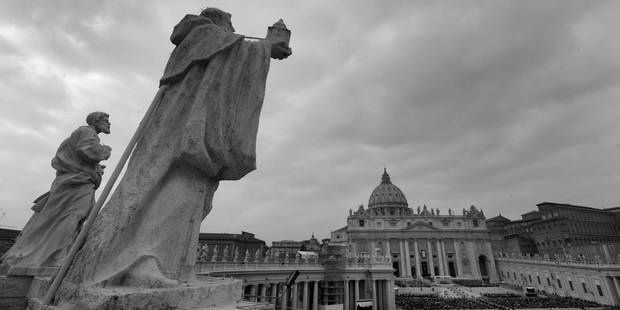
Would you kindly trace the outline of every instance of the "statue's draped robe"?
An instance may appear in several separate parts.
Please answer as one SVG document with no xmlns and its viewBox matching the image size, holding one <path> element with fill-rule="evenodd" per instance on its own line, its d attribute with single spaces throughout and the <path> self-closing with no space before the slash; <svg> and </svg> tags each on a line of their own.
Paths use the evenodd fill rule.
<svg viewBox="0 0 620 310">
<path fill-rule="evenodd" d="M 106 286 L 123 285 L 141 285 L 127 280 L 141 265 L 156 266 L 159 273 L 170 279 L 183 281 L 192 280 L 200 223 L 210 210 L 213 194 L 220 180 L 236 180 L 255 169 L 255 147 L 259 116 L 263 100 L 270 58 L 270 44 L 266 42 L 248 42 L 241 36 L 223 30 L 204 17 L 188 15 L 175 27 L 171 40 L 176 46 L 168 62 L 159 91 L 154 100 L 158 105 L 132 155 L 125 173 L 109 201 L 97 217 L 84 245 L 64 281 L 85 285 L 97 284 Z"/>
<path fill-rule="evenodd" d="M 8 266 L 8 275 L 43 275 L 51 271 L 45 269 L 51 267 L 52 271 L 61 265 L 77 233 L 82 220 L 86 217 L 94 202 L 94 192 L 101 182 L 101 177 L 97 172 L 98 163 L 110 156 L 110 148 L 105 146 L 101 145 L 95 129 L 89 126 L 82 126 L 77 129 L 66 139 L 60 145 L 55 156 L 52 160 L 52 166 L 56 171 L 56 176 L 53 182 L 46 202 L 38 205 L 35 212 L 23 229 L 15 244 L 3 257 L 3 264 Z"/>
</svg>

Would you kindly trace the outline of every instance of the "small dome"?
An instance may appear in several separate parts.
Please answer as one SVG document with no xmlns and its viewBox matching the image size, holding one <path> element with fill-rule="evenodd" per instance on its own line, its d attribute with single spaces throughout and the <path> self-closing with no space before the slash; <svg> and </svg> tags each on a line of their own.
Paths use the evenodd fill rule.
<svg viewBox="0 0 620 310">
<path fill-rule="evenodd" d="M 381 183 L 373 191 L 369 199 L 368 208 L 386 206 L 394 206 L 407 207 L 408 205 L 405 195 L 402 192 L 398 187 L 392 184 L 389 176 L 386 170 L 384 170 Z"/>
</svg>

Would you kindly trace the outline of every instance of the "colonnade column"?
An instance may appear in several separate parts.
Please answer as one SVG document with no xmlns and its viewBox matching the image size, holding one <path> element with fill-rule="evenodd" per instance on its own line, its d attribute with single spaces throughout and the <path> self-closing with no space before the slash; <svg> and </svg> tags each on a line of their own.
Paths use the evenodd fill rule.
<svg viewBox="0 0 620 310">
<path fill-rule="evenodd" d="M 308 288 L 309 282 L 303 282 L 304 286 L 303 288 L 302 305 L 302 309 L 304 310 L 308 310 L 308 304 L 309 306 L 308 297 Z"/>
<path fill-rule="evenodd" d="M 286 310 L 288 307 L 288 293 L 289 295 L 288 289 L 285 283 L 282 283 L 282 301 L 281 306 L 282 304 L 282 309 Z"/>
<path fill-rule="evenodd" d="M 443 254 L 441 250 L 440 242 L 439 238 L 435 243 L 436 245 L 439 271 L 441 276 L 445 276 L 445 273 L 443 261 Z"/>
<path fill-rule="evenodd" d="M 291 288 L 292 289 L 291 300 L 291 304 L 292 308 L 296 310 L 298 307 L 298 283 L 294 283 Z"/>
<path fill-rule="evenodd" d="M 267 296 L 266 292 L 267 286 L 269 284 L 262 284 L 260 292 L 260 300 L 258 301 L 265 302 L 266 300 L 266 296 Z"/>
<path fill-rule="evenodd" d="M 313 290 L 313 303 L 312 310 L 318 310 L 318 282 L 320 281 L 316 280 L 318 281 L 314 281 Z"/>
<path fill-rule="evenodd" d="M 419 252 L 417 240 L 418 239 L 414 239 L 414 253 L 416 268 L 416 278 L 419 279 L 420 279 L 422 275 L 421 273 Z"/>
<path fill-rule="evenodd" d="M 270 302 L 276 304 L 277 300 L 276 302 L 277 287 L 277 283 L 272 283 L 270 284 L 271 288 L 270 295 L 271 293 L 271 298 Z"/>
<path fill-rule="evenodd" d="M 427 254 L 429 265 L 430 273 L 431 277 L 433 277 L 435 276 L 434 269 L 434 265 L 432 251 L 432 244 L 429 238 L 427 241 L 427 249 L 428 253 Z"/>
<path fill-rule="evenodd" d="M 387 303 L 388 301 L 387 309 L 390 310 L 395 310 L 395 298 L 394 281 L 392 280 L 386 280 L 387 285 Z"/>
<path fill-rule="evenodd" d="M 348 310 L 350 309 L 349 300 L 349 280 L 345 280 L 344 283 L 344 300 L 343 304 L 344 306 L 344 310 Z"/>
<path fill-rule="evenodd" d="M 377 301 L 377 295 L 376 282 L 375 280 L 371 280 L 372 286 L 372 292 L 373 306 L 373 310 L 381 310 L 378 308 Z"/>
<path fill-rule="evenodd" d="M 405 273 L 407 277 L 412 277 L 411 270 L 410 252 L 409 249 L 409 242 L 410 241 L 406 240 L 404 242 L 404 248 L 405 252 L 404 256 L 405 262 L 405 268 L 406 272 Z"/>
<path fill-rule="evenodd" d="M 257 284 L 254 284 L 250 285 L 250 293 L 249 300 L 252 301 L 258 301 L 257 290 Z"/>
<path fill-rule="evenodd" d="M 354 298 L 355 302 L 360 299 L 359 288 L 359 280 L 354 280 Z"/>
<path fill-rule="evenodd" d="M 453 240 L 455 250 L 456 262 L 457 271 L 456 272 L 457 277 L 458 277 L 462 276 L 463 272 L 462 265 L 460 249 L 460 244 L 457 238 Z"/>
</svg>

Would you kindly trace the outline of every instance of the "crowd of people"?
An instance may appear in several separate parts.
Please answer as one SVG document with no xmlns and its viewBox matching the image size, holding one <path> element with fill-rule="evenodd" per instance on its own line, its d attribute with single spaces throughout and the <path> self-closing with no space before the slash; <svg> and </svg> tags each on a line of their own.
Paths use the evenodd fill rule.
<svg viewBox="0 0 620 310">
<path fill-rule="evenodd" d="M 495 284 L 491 284 L 491 283 L 480 280 L 474 279 L 454 279 L 453 282 L 460 285 L 470 287 L 489 287 L 498 286 Z"/>
<path fill-rule="evenodd" d="M 465 298 L 443 298 L 436 295 L 422 295 L 400 294 L 396 296 L 396 305 L 403 310 L 416 310 L 420 309 L 427 310 L 439 310 L 462 309 L 489 309 L 488 305 L 475 299 Z"/>
<path fill-rule="evenodd" d="M 583 300 L 567 297 L 557 297 L 553 296 L 547 297 L 528 297 L 512 294 L 485 294 L 484 296 L 487 301 L 506 307 L 513 309 L 536 308 L 577 308 L 596 307 L 600 307 L 600 305 L 594 302 Z"/>
<path fill-rule="evenodd" d="M 396 279 L 395 284 L 400 287 L 429 287 L 431 286 L 429 282 L 426 282 L 422 280 L 412 279 L 408 280 L 397 280 Z"/>
</svg>

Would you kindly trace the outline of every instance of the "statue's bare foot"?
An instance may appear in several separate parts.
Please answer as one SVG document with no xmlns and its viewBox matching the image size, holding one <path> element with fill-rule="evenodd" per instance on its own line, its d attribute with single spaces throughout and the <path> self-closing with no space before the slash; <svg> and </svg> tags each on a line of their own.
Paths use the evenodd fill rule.
<svg viewBox="0 0 620 310">
<path fill-rule="evenodd" d="M 146 258 L 132 268 L 123 279 L 122 284 L 124 286 L 128 286 L 152 288 L 164 288 L 175 287 L 179 285 L 178 281 L 167 278 L 160 271 L 154 258 Z"/>
</svg>

